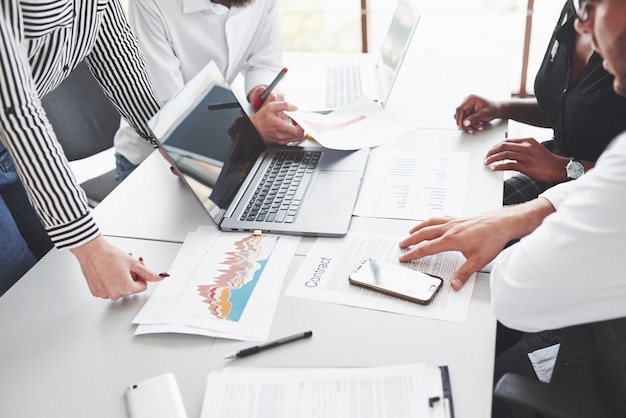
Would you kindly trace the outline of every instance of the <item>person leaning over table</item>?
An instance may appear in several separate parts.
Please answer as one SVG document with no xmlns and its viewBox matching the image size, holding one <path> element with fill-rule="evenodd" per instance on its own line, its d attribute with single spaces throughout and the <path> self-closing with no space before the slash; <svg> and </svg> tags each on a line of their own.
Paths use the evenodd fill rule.
<svg viewBox="0 0 626 418">
<path fill-rule="evenodd" d="M 466 218 L 433 218 L 413 227 L 408 238 L 400 242 L 400 247 L 408 250 L 399 260 L 404 262 L 444 251 L 455 250 L 462 252 L 467 260 L 454 274 L 451 282 L 453 289 L 459 290 L 470 276 L 497 256 L 490 276 L 492 305 L 497 318 L 506 325 L 533 335 L 542 330 L 563 329 L 563 334 L 550 383 L 605 402 L 626 415 L 626 357 L 622 356 L 626 348 L 626 285 L 623 266 L 624 250 L 626 246 L 626 218 L 623 213 L 623 203 L 626 196 L 626 132 L 619 135 L 601 156 L 594 169 L 576 181 L 560 184 L 549 189 L 537 198 L 525 203 L 509 206 L 478 216 Z M 626 0 L 575 0 L 579 9 L 576 30 L 592 36 L 594 48 L 602 56 L 604 67 L 615 76 L 614 87 L 618 94 L 626 97 Z M 534 376 L 523 338 L 517 345 L 496 359 L 494 383 L 504 372 L 511 371 Z M 522 238 L 518 242 L 502 250 L 512 239 Z"/>
<path fill-rule="evenodd" d="M 129 0 L 129 19 L 144 51 L 158 97 L 164 101 L 168 100 L 208 63 L 214 61 L 229 83 L 233 82 L 239 72 L 244 75 L 246 93 L 251 104 L 260 96 L 282 68 L 282 39 L 279 0 L 207 0 L 199 2 L 195 0 Z M 251 120 L 266 142 L 283 144 L 300 141 L 304 138 L 304 131 L 283 115 L 284 111 L 296 110 L 295 106 L 283 101 L 280 95 L 272 93 L 258 111 L 251 115 Z M 117 177 L 120 181 L 130 174 L 154 150 L 123 120 L 115 138 Z"/>
<path fill-rule="evenodd" d="M 2 161 L 0 177 L 0 253 L 2 285 L 6 291 L 36 260 L 28 247 L 22 226 L 33 229 L 43 226 L 49 238 L 41 237 L 39 241 L 52 242 L 58 249 L 69 249 L 77 259 L 92 294 L 98 297 L 115 299 L 145 290 L 148 282 L 161 280 L 165 274 L 158 275 L 146 268 L 141 258 L 137 259 L 109 243 L 101 234 L 91 215 L 85 196 L 70 169 L 67 160 L 42 108 L 40 98 L 59 85 L 81 61 L 85 61 L 105 92 L 120 112 L 145 139 L 153 143 L 146 126 L 147 121 L 161 107 L 155 96 L 144 59 L 118 0 L 49 0 L 45 2 L 20 2 L 13 0 L 0 0 L 0 58 L 2 77 L 0 84 L 0 157 Z M 27 214 L 12 211 L 17 205 Z"/>
<path fill-rule="evenodd" d="M 484 164 L 497 171 L 514 170 L 520 172 L 505 181 L 503 204 L 516 204 L 532 199 L 548 188 L 569 179 L 574 179 L 591 169 L 610 141 L 626 128 L 626 99 L 613 92 L 613 76 L 602 67 L 602 58 L 592 49 L 590 35 L 578 33 L 574 28 L 575 11 L 571 1 L 566 1 L 562 10 L 535 81 L 535 98 L 517 99 L 495 102 L 471 95 L 456 110 L 455 117 L 459 128 L 471 133 L 482 130 L 485 123 L 497 118 L 511 119 L 534 126 L 552 128 L 554 139 L 540 143 L 533 138 L 507 139 L 495 145 L 486 155 Z"/>
</svg>

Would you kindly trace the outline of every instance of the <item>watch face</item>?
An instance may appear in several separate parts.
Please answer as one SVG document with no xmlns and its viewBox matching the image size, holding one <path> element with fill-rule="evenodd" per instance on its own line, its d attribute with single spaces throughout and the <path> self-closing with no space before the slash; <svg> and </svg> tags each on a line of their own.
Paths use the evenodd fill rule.
<svg viewBox="0 0 626 418">
<path fill-rule="evenodd" d="M 576 160 L 572 160 L 567 164 L 566 168 L 567 176 L 570 179 L 576 179 L 582 176 L 585 172 L 584 167 L 581 162 L 580 162 Z"/>
</svg>

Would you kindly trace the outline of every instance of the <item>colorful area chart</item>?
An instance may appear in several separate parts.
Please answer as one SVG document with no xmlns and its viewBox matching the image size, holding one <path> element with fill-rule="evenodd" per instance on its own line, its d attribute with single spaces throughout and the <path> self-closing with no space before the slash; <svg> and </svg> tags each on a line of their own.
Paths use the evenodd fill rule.
<svg viewBox="0 0 626 418">
<path fill-rule="evenodd" d="M 266 253 L 263 259 L 258 259 L 261 255 L 263 237 L 250 235 L 234 243 L 235 249 L 226 253 L 226 258 L 221 264 L 226 267 L 218 269 L 221 274 L 213 279 L 213 284 L 198 285 L 197 289 L 204 302 L 208 304 L 209 310 L 216 318 L 234 321 L 239 320 L 266 265 L 271 253 Z"/>
</svg>

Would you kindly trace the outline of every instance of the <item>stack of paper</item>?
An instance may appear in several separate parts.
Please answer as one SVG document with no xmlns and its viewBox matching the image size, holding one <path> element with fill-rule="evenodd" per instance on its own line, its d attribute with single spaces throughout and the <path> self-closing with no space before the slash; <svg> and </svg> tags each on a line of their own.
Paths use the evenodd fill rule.
<svg viewBox="0 0 626 418">
<path fill-rule="evenodd" d="M 227 368 L 221 372 L 211 372 L 208 377 L 201 417 L 240 418 L 256 417 L 287 418 L 310 418 L 317 417 L 332 418 L 359 417 L 382 418 L 413 417 L 453 418 L 452 402 L 447 367 L 434 367 L 421 364 L 359 368 L 299 368 L 295 369 L 275 368 Z"/>
<path fill-rule="evenodd" d="M 135 334 L 163 332 L 176 332 L 252 341 L 267 340 L 285 274 L 299 241 L 298 237 L 270 235 L 257 235 L 234 233 L 221 233 L 212 227 L 202 227 L 187 237 L 169 271 L 170 277 L 162 281 L 132 323 L 139 324 Z"/>
</svg>

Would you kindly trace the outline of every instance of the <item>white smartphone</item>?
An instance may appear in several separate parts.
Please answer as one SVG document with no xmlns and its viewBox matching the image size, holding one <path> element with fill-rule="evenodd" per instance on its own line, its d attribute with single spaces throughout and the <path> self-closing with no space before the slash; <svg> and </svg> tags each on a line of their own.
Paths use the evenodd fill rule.
<svg viewBox="0 0 626 418">
<path fill-rule="evenodd" d="M 390 295 L 421 304 L 429 304 L 442 286 L 443 282 L 442 278 L 422 272 L 390 262 L 372 259 L 371 258 L 363 261 L 350 276 L 349 280 L 351 284 L 362 286 Z"/>
<path fill-rule="evenodd" d="M 127 410 L 129 418 L 187 418 L 187 416 L 176 380 L 171 372 L 130 385 L 126 388 L 125 397 Z"/>
</svg>

